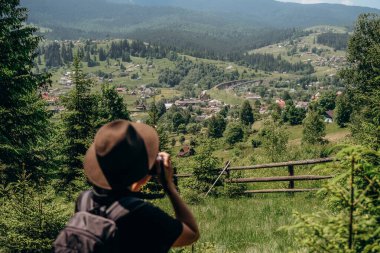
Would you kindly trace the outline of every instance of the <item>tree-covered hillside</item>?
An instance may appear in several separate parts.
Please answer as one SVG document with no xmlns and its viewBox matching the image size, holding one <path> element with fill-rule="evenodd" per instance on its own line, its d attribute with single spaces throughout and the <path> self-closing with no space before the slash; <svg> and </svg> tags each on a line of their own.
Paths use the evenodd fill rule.
<svg viewBox="0 0 380 253">
<path fill-rule="evenodd" d="M 64 1 L 52 0 L 26 0 L 22 2 L 30 11 L 28 21 L 43 27 L 51 28 L 45 31 L 44 36 L 51 39 L 105 38 L 110 37 L 138 39 L 162 45 L 175 47 L 185 53 L 201 57 L 220 58 L 221 53 L 229 52 L 244 51 L 275 43 L 296 36 L 298 31 L 292 27 L 303 27 L 321 24 L 351 26 L 358 15 L 363 12 L 377 12 L 375 9 L 337 5 L 304 5 L 278 2 L 271 0 L 257 0 L 251 1 L 245 0 L 233 1 L 229 0 L 217 1 L 179 1 L 157 1 L 139 0 L 135 1 L 123 0 L 83 0 L 79 1 L 69 0 Z"/>
<path fill-rule="evenodd" d="M 358 15 L 364 12 L 379 12 L 379 10 L 361 7 L 356 7 L 334 4 L 317 4 L 309 5 L 281 2 L 273 0 L 210 0 L 206 1 L 200 0 L 194 0 L 190 1 L 182 0 L 166 0 L 162 1 L 148 0 L 108 0 L 109 2 L 128 3 L 135 3 L 136 5 L 153 6 L 170 6 L 183 8 L 200 11 L 207 11 L 237 16 L 241 18 L 246 18 L 255 23 L 260 22 L 269 26 L 284 27 L 305 27 L 319 24 L 342 25 L 347 25 L 352 26 Z"/>
</svg>

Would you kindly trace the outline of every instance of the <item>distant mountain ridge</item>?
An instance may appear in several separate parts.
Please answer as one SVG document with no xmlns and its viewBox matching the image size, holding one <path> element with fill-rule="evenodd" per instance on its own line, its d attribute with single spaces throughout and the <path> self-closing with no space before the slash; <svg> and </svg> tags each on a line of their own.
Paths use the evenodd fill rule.
<svg viewBox="0 0 380 253">
<path fill-rule="evenodd" d="M 207 51 L 216 51 L 210 55 L 224 53 L 228 51 L 242 51 L 259 47 L 290 38 L 298 32 L 289 28 L 297 27 L 301 28 L 324 24 L 344 26 L 352 26 L 358 15 L 365 12 L 376 12 L 380 14 L 380 10 L 368 8 L 325 4 L 307 5 L 279 2 L 272 0 L 164 0 L 157 1 L 153 0 L 21 0 L 22 5 L 26 6 L 30 11 L 28 21 L 43 27 L 52 28 L 53 32 L 44 34 L 47 38 L 56 39 L 67 39 L 90 38 L 113 37 L 138 39 L 171 47 L 183 49 L 188 52 Z"/>
<path fill-rule="evenodd" d="M 293 27 L 305 27 L 325 24 L 330 25 L 351 26 L 361 12 L 376 12 L 380 14 L 380 10 L 369 8 L 348 6 L 333 4 L 319 4 L 307 5 L 279 2 L 272 0 L 170 0 L 81 0 L 77 1 L 71 0 L 23 0 L 22 4 L 30 8 L 30 21 L 37 23 L 71 26 L 78 28 L 84 28 L 96 31 L 105 30 L 129 31 L 146 26 L 151 27 L 157 24 L 165 25 L 173 20 L 180 24 L 186 22 L 199 25 L 223 26 L 266 27 L 286 28 Z M 120 27 L 124 25 L 129 27 Z"/>
<path fill-rule="evenodd" d="M 204 11 L 216 13 L 240 14 L 244 18 L 255 20 L 259 20 L 267 26 L 286 27 L 304 27 L 318 25 L 328 25 L 351 26 L 360 13 L 371 12 L 380 13 L 380 10 L 372 8 L 364 7 L 350 6 L 335 4 L 303 4 L 280 2 L 273 0 L 193 0 L 189 1 L 185 0 L 162 0 L 158 1 L 152 0 L 106 0 L 110 2 L 127 3 L 143 6 L 164 6 L 177 7 L 199 11 Z"/>
</svg>

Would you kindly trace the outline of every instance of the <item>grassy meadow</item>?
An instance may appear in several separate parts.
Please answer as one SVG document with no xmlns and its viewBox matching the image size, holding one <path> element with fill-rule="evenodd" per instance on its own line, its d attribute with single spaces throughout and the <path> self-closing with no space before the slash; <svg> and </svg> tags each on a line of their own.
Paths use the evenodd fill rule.
<svg viewBox="0 0 380 253">
<path fill-rule="evenodd" d="M 295 195 L 279 194 L 269 194 L 257 195 L 235 199 L 217 198 L 208 197 L 203 199 L 200 203 L 190 206 L 198 222 L 201 234 L 201 238 L 193 248 L 189 247 L 181 250 L 173 250 L 173 252 L 228 252 L 271 253 L 297 251 L 298 247 L 294 241 L 291 234 L 279 227 L 289 225 L 293 222 L 292 214 L 295 212 L 312 212 L 320 209 L 322 200 L 314 195 L 316 193 L 300 193 Z M 167 199 L 154 202 L 170 213 L 173 213 Z"/>
</svg>

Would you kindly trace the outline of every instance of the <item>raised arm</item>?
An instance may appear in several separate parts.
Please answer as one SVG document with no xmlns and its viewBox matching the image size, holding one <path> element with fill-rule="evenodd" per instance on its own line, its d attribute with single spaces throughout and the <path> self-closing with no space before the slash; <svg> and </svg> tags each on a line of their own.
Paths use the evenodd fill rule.
<svg viewBox="0 0 380 253">
<path fill-rule="evenodd" d="M 181 235 L 176 240 L 173 245 L 175 247 L 179 247 L 189 245 L 193 243 L 198 240 L 199 236 L 199 231 L 197 223 L 192 213 L 188 207 L 179 195 L 175 186 L 172 179 L 173 177 L 173 171 L 170 160 L 170 154 L 163 152 L 158 154 L 163 158 L 163 162 L 165 171 L 166 182 L 167 186 L 165 187 L 167 194 L 172 204 L 177 219 L 182 222 L 183 228 Z"/>
</svg>

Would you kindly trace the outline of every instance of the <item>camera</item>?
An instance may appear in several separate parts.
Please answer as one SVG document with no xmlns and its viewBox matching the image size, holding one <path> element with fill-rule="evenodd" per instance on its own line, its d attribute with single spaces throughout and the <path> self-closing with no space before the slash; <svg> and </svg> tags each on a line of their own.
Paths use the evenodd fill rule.
<svg viewBox="0 0 380 253">
<path fill-rule="evenodd" d="M 149 175 L 156 176 L 160 176 L 161 179 L 166 177 L 164 176 L 165 172 L 165 169 L 163 163 L 163 159 L 159 154 L 156 159 L 156 162 L 152 169 L 149 171 Z"/>
</svg>

